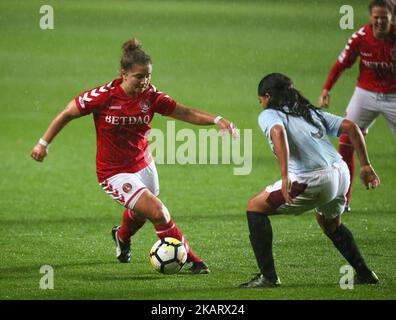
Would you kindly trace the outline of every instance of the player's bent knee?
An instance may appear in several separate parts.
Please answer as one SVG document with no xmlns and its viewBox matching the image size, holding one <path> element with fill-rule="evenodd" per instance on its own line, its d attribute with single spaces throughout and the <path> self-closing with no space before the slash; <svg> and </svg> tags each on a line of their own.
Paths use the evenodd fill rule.
<svg viewBox="0 0 396 320">
<path fill-rule="evenodd" d="M 153 195 L 150 191 L 146 190 L 141 196 L 135 205 L 134 210 L 139 213 L 140 216 L 148 219 L 155 225 L 166 225 L 170 221 L 170 217 L 169 212 L 167 209 L 159 199 Z"/>
<path fill-rule="evenodd" d="M 332 234 L 338 229 L 338 225 L 336 224 L 333 224 L 329 225 L 325 225 L 325 228 L 323 230 L 326 235 L 328 235 Z"/>
<path fill-rule="evenodd" d="M 268 213 L 272 210 L 266 201 L 267 200 L 258 197 L 254 197 L 250 199 L 247 204 L 247 211 L 264 213 Z"/>
<path fill-rule="evenodd" d="M 257 202 L 255 198 L 252 198 L 248 201 L 247 206 L 247 211 L 251 211 L 256 212 L 257 210 L 257 206 L 258 208 Z"/>
<path fill-rule="evenodd" d="M 170 215 L 168 209 L 161 203 L 160 205 L 156 205 L 153 209 L 151 213 L 149 218 L 152 223 L 156 226 L 163 226 L 167 225 L 170 220 Z"/>
<path fill-rule="evenodd" d="M 341 223 L 340 217 L 339 216 L 333 219 L 327 219 L 321 215 L 316 212 L 316 215 L 317 221 L 321 228 L 323 232 L 327 235 L 329 235 L 333 233 L 337 230 Z"/>
</svg>

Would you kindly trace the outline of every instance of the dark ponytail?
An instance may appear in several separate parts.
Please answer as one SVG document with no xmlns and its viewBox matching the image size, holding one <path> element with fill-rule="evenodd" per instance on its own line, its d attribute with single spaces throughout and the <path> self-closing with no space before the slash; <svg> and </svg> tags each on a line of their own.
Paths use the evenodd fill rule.
<svg viewBox="0 0 396 320">
<path fill-rule="evenodd" d="M 309 100 L 304 97 L 299 91 L 294 88 L 291 79 L 284 75 L 279 73 L 273 73 L 264 77 L 260 82 L 258 88 L 258 96 L 264 96 L 268 93 L 270 97 L 267 108 L 278 110 L 288 115 L 305 118 L 304 119 L 309 123 L 316 127 L 320 131 L 322 130 L 321 126 L 313 119 L 311 111 L 312 111 L 318 116 L 325 128 L 327 128 L 327 124 L 322 115 L 318 112 L 320 109 L 312 105 Z"/>
<path fill-rule="evenodd" d="M 125 42 L 122 46 L 122 50 L 123 50 L 121 59 L 120 64 L 121 69 L 130 70 L 135 64 L 142 65 L 152 64 L 151 57 L 142 50 L 141 43 L 137 39 L 133 38 Z"/>
</svg>

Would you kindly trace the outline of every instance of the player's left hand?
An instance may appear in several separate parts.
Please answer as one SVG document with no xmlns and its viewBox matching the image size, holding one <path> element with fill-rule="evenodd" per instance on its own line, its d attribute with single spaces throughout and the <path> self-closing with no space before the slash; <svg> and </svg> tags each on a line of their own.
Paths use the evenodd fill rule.
<svg viewBox="0 0 396 320">
<path fill-rule="evenodd" d="M 223 118 L 219 120 L 216 125 L 217 125 L 223 135 L 228 131 L 232 136 L 235 140 L 236 139 L 239 137 L 239 129 L 231 122 L 226 119 Z"/>
<path fill-rule="evenodd" d="M 360 172 L 360 177 L 362 182 L 365 186 L 367 190 L 371 188 L 375 188 L 379 187 L 380 183 L 380 180 L 378 176 L 371 165 L 366 165 L 361 167 Z"/>
</svg>

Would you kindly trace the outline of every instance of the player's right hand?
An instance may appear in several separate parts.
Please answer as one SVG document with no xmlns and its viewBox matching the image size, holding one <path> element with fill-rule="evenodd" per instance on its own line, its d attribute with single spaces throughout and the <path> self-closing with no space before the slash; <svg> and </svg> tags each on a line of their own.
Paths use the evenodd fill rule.
<svg viewBox="0 0 396 320">
<path fill-rule="evenodd" d="M 224 118 L 221 118 L 217 124 L 217 125 L 220 130 L 221 134 L 223 135 L 228 131 L 231 135 L 233 139 L 235 139 L 239 138 L 239 129 L 231 122 Z"/>
<path fill-rule="evenodd" d="M 371 165 L 365 165 L 361 167 L 360 172 L 360 177 L 362 182 L 365 186 L 367 190 L 371 188 L 377 188 L 380 184 L 380 180 L 378 176 Z"/>
<path fill-rule="evenodd" d="M 285 202 L 285 203 L 289 204 L 294 203 L 290 194 L 292 185 L 291 179 L 287 176 L 288 177 L 282 178 L 282 194 L 284 198 Z"/>
<path fill-rule="evenodd" d="M 31 153 L 31 156 L 34 160 L 42 162 L 45 157 L 47 156 L 48 152 L 48 148 L 38 143 L 39 144 L 36 144 Z"/>
<path fill-rule="evenodd" d="M 329 107 L 330 101 L 330 95 L 328 91 L 329 90 L 323 89 L 321 94 L 319 98 L 319 103 L 320 107 L 325 108 Z"/>
</svg>

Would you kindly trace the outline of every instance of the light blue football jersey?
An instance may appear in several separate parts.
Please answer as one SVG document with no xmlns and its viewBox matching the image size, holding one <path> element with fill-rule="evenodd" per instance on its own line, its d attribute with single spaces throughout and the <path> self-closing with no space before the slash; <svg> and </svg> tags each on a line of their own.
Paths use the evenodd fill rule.
<svg viewBox="0 0 396 320">
<path fill-rule="evenodd" d="M 329 136 L 338 136 L 338 131 L 344 118 L 319 110 L 319 113 L 326 119 L 327 126 L 325 127 L 318 116 L 311 110 L 314 121 L 320 125 L 320 129 L 307 122 L 304 118 L 287 115 L 283 112 L 272 109 L 265 109 L 260 114 L 258 120 L 260 127 L 266 135 L 270 144 L 272 151 L 274 151 L 274 147 L 271 139 L 270 132 L 273 126 L 278 124 L 284 126 L 287 135 L 289 146 L 289 172 L 297 174 L 311 171 L 329 167 L 334 163 L 342 159 L 342 158 L 330 141 Z"/>
</svg>

